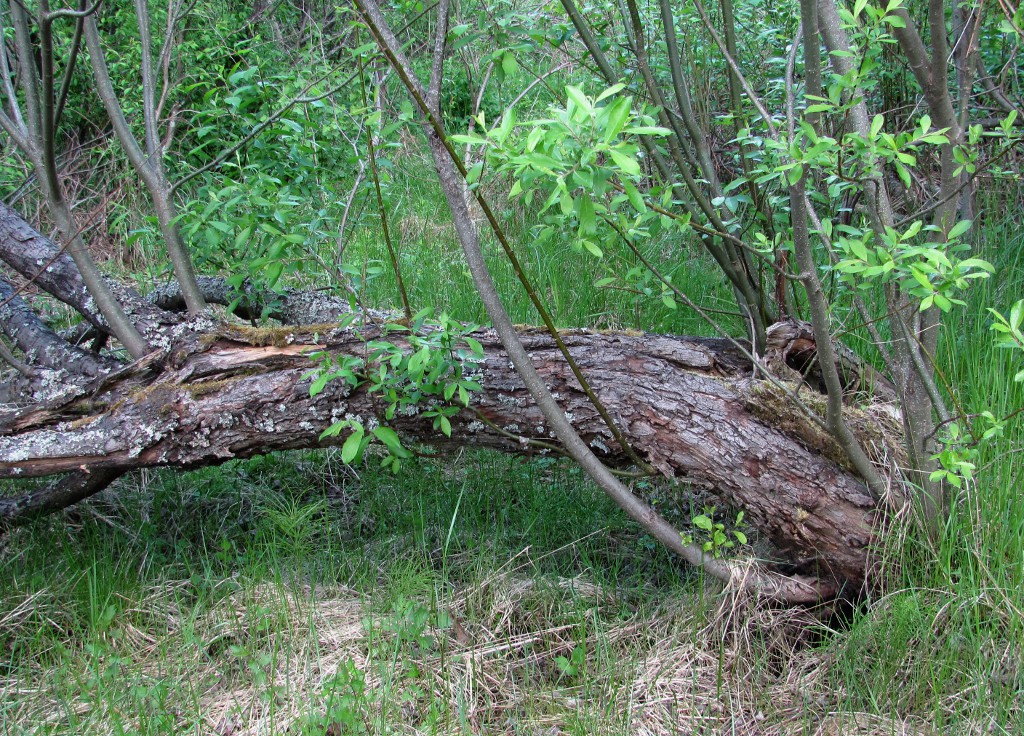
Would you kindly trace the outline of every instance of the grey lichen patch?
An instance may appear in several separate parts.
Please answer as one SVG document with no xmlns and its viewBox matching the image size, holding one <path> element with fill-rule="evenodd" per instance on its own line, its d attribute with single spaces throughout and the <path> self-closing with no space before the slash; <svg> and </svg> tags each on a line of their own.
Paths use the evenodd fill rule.
<svg viewBox="0 0 1024 736">
<path fill-rule="evenodd" d="M 337 422 L 344 418 L 345 419 L 350 420 L 354 417 L 358 421 L 358 417 L 351 414 L 347 413 L 347 404 L 344 402 L 340 402 L 331 408 L 330 418 L 330 422 L 333 423 Z"/>
<path fill-rule="evenodd" d="M 33 385 L 33 400 L 40 403 L 56 403 L 69 399 L 75 394 L 80 393 L 81 389 L 68 379 L 69 375 L 66 371 L 41 368 L 36 368 L 37 378 Z"/>
<path fill-rule="evenodd" d="M 0 463 L 16 464 L 30 461 L 40 458 L 78 457 L 97 456 L 97 448 L 103 448 L 108 438 L 107 431 L 103 428 L 73 430 L 68 422 L 51 429 L 39 430 L 32 433 L 31 437 L 0 437 Z"/>
<path fill-rule="evenodd" d="M 129 457 L 137 457 L 145 450 L 161 441 L 176 428 L 178 422 L 172 421 L 158 429 L 148 425 L 141 426 L 134 437 L 128 453 Z"/>
<path fill-rule="evenodd" d="M 516 397 L 505 394 L 497 394 L 497 402 L 502 406 L 509 408 L 516 409 L 525 407 L 528 403 L 525 398 Z"/>
</svg>

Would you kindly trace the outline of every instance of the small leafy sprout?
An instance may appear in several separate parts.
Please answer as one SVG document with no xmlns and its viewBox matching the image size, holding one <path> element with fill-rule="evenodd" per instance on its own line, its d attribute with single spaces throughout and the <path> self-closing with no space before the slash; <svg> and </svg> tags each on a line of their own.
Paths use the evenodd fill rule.
<svg viewBox="0 0 1024 736">
<path fill-rule="evenodd" d="M 586 652 L 586 647 L 584 643 L 576 644 L 569 657 L 562 655 L 555 657 L 555 664 L 559 671 L 560 677 L 573 678 L 580 674 L 585 664 Z"/>
<path fill-rule="evenodd" d="M 736 517 L 732 529 L 728 529 L 725 524 L 714 520 L 717 508 L 713 506 L 706 506 L 701 514 L 695 515 L 692 519 L 693 525 L 703 533 L 698 535 L 702 550 L 713 555 L 716 559 L 722 557 L 725 551 L 734 548 L 736 544 L 745 545 L 748 541 L 746 535 L 738 528 L 743 522 L 744 512 L 740 511 Z M 695 535 L 682 533 L 681 537 L 684 544 L 693 544 L 695 540 Z"/>
<path fill-rule="evenodd" d="M 482 388 L 465 366 L 483 358 L 483 347 L 471 334 L 478 329 L 476 325 L 464 325 L 443 314 L 434 321 L 428 309 L 415 315 L 410 325 L 390 324 L 384 327 L 381 338 L 366 342 L 367 358 L 346 355 L 334 356 L 324 351 L 310 355 L 319 364 L 304 377 L 313 379 L 309 389 L 311 397 L 319 394 L 333 381 L 342 381 L 351 390 L 363 388 L 384 401 L 383 415 L 369 431 L 360 419 L 349 417 L 334 423 L 322 432 L 321 439 L 338 436 L 347 429 L 350 433 L 342 447 L 342 461 L 348 463 L 359 462 L 368 446 L 376 440 L 388 450 L 382 464 L 397 472 L 402 461 L 413 457 L 414 453 L 404 446 L 395 430 L 386 425 L 397 417 L 418 414 L 431 419 L 434 430 L 450 437 L 452 432 L 451 420 L 461 409 L 469 406 L 471 393 Z M 393 335 L 401 335 L 401 343 L 387 339 Z"/>
</svg>

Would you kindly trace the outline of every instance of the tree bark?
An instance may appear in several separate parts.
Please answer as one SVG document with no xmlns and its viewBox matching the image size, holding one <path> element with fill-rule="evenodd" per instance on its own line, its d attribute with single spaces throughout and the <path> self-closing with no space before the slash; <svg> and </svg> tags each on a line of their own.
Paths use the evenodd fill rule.
<svg viewBox="0 0 1024 736">
<path fill-rule="evenodd" d="M 765 382 L 750 379 L 750 365 L 727 340 L 608 332 L 568 331 L 562 336 L 636 449 L 663 474 L 704 485 L 724 502 L 746 510 L 746 518 L 773 542 L 793 568 L 842 585 L 863 585 L 869 574 L 869 555 L 878 507 L 861 481 L 838 461 L 841 454 Z M 379 400 L 360 388 L 352 391 L 338 381 L 311 399 L 310 353 L 317 350 L 360 356 L 379 333 L 372 327 L 320 331 L 223 326 L 209 332 L 191 334 L 162 353 L 124 369 L 84 396 L 43 407 L 0 415 L 0 478 L 38 477 L 72 472 L 103 473 L 158 466 L 193 468 L 274 451 L 314 447 L 344 441 L 344 436 L 319 442 L 320 433 L 337 420 L 355 416 L 371 428 L 383 412 Z M 483 388 L 453 420 L 451 439 L 432 430 L 431 420 L 414 413 L 388 422 L 407 443 L 423 442 L 440 448 L 462 445 L 519 453 L 550 452 L 533 443 L 557 444 L 492 331 L 475 333 L 486 354 L 472 369 Z M 628 461 L 580 389 L 550 337 L 530 329 L 521 335 L 536 367 L 583 438 L 608 464 L 624 466 Z"/>
</svg>

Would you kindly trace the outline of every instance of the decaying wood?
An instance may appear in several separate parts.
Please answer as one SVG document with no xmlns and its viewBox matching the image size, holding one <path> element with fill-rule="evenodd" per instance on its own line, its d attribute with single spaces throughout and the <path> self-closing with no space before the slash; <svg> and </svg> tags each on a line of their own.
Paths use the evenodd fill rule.
<svg viewBox="0 0 1024 736">
<path fill-rule="evenodd" d="M 0 477 L 19 478 L 70 472 L 120 472 L 152 466 L 197 467 L 274 451 L 317 446 L 320 433 L 336 420 L 356 416 L 369 427 L 380 420 L 381 405 L 363 389 L 352 391 L 337 382 L 312 399 L 309 394 L 310 353 L 316 349 L 361 356 L 375 329 L 261 330 L 234 326 L 192 335 L 155 358 L 106 381 L 100 389 L 70 401 L 4 417 L 0 426 Z M 876 504 L 858 478 L 792 432 L 749 410 L 764 398 L 743 357 L 726 340 L 580 331 L 566 332 L 565 339 L 601 397 L 640 454 L 664 474 L 703 484 L 723 501 L 746 510 L 747 518 L 804 570 L 842 582 L 862 583 L 866 574 Z M 433 430 L 430 421 L 414 412 L 388 423 L 408 442 L 483 447 L 518 453 L 546 451 L 532 447 L 533 440 L 554 441 L 492 333 L 477 332 L 486 357 L 472 368 L 483 388 L 454 420 L 451 440 Z M 537 366 L 586 440 L 611 464 L 627 463 L 546 335 L 529 331 L 522 336 Z"/>
<path fill-rule="evenodd" d="M 813 329 L 809 322 L 786 318 L 767 328 L 766 359 L 775 369 L 784 365 L 820 393 L 826 393 L 824 378 L 819 364 Z M 896 402 L 896 390 L 892 383 L 852 351 L 840 343 L 835 343 L 837 369 L 845 392 L 851 395 L 856 394 L 877 398 L 889 403 Z"/>
</svg>

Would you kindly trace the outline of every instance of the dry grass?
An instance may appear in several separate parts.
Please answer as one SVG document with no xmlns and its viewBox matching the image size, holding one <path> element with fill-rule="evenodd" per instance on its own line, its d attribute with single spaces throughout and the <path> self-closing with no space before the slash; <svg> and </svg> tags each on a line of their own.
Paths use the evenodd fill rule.
<svg viewBox="0 0 1024 736">
<path fill-rule="evenodd" d="M 699 734 L 845 736 L 928 736 L 937 732 L 921 719 L 842 712 L 843 695 L 830 673 L 835 649 L 815 649 L 808 638 L 819 624 L 806 610 L 772 608 L 741 593 L 707 594 L 715 606 L 703 608 L 691 597 L 665 601 L 654 610 L 624 615 L 613 593 L 584 579 L 528 578 L 503 571 L 436 601 L 416 600 L 388 611 L 374 611 L 360 593 L 342 586 L 312 589 L 302 584 L 265 584 L 248 589 L 229 579 L 210 606 L 196 606 L 190 581 L 164 585 L 125 605 L 100 639 L 63 659 L 60 683 L 42 661 L 0 681 L 8 721 L 4 733 L 152 733 L 154 717 L 173 720 L 173 727 L 159 732 L 186 732 L 226 736 L 345 733 L 330 707 L 351 680 L 336 676 L 355 666 L 367 688 L 346 706 L 367 733 L 592 734 Z M 6 634 L 20 628 L 61 627 L 60 614 L 43 591 L 10 608 L 0 623 Z M 567 671 L 557 660 L 570 661 L 577 650 L 584 652 L 578 672 Z"/>
<path fill-rule="evenodd" d="M 233 736 L 265 734 L 345 734 L 330 712 L 337 673 L 352 665 L 365 675 L 365 692 L 348 707 L 368 733 L 592 734 L 698 734 L 855 736 L 935 734 L 922 720 L 840 712 L 841 695 L 829 673 L 833 654 L 808 646 L 808 632 L 817 624 L 806 611 L 773 609 L 740 593 L 717 596 L 718 607 L 701 610 L 692 599 L 666 601 L 655 610 L 621 617 L 610 613 L 621 608 L 610 592 L 583 579 L 532 579 L 505 572 L 458 591 L 429 610 L 429 601 L 418 601 L 402 610 L 434 611 L 419 630 L 401 610 L 375 613 L 353 589 L 263 584 L 251 589 L 235 587 L 201 613 L 190 602 L 190 583 L 184 581 L 157 589 L 125 608 L 104 635 L 105 647 L 86 647 L 75 660 L 83 671 L 65 673 L 74 683 L 56 683 L 43 665 L 0 681 L 8 716 L 17 712 L 15 732 L 76 733 L 142 732 L 155 715 L 174 719 L 173 731 Z M 0 626 L 60 624 L 48 618 L 45 597 L 38 594 L 7 612 Z M 557 661 L 581 648 L 585 653 L 578 673 L 567 672 Z M 125 696 L 147 687 L 166 696 L 157 703 Z"/>
</svg>

